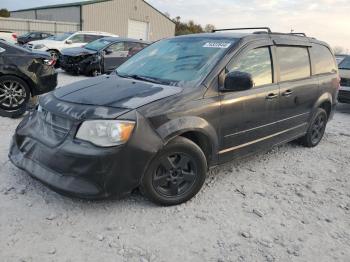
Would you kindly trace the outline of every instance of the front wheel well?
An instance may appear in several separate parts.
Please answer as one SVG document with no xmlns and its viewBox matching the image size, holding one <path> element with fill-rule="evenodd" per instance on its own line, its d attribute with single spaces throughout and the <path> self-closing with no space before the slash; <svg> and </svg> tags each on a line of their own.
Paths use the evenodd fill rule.
<svg viewBox="0 0 350 262">
<path fill-rule="evenodd" d="M 190 140 L 200 147 L 204 154 L 206 158 L 208 164 L 208 166 L 212 159 L 212 146 L 208 137 L 202 133 L 201 132 L 193 131 L 189 131 L 179 135 L 182 137 L 186 138 Z"/>
<path fill-rule="evenodd" d="M 332 106 L 330 101 L 326 101 L 324 102 L 318 107 L 324 109 L 326 111 L 327 115 L 328 119 L 329 118 L 331 114 Z"/>
</svg>

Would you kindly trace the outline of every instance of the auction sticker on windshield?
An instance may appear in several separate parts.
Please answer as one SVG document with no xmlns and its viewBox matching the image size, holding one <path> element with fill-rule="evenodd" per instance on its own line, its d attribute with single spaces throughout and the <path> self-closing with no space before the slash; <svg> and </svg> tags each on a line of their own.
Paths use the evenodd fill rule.
<svg viewBox="0 0 350 262">
<path fill-rule="evenodd" d="M 232 44 L 228 42 L 209 42 L 205 44 L 204 43 L 203 47 L 208 48 L 221 48 L 226 49 Z"/>
</svg>

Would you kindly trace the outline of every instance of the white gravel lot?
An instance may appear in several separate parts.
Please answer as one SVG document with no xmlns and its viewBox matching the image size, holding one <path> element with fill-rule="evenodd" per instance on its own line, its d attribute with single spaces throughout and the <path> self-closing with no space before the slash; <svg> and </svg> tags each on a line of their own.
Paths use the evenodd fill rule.
<svg viewBox="0 0 350 262">
<path fill-rule="evenodd" d="M 333 121 L 329 123 L 325 138 L 318 147 L 309 150 L 293 143 L 278 147 L 267 153 L 254 156 L 242 161 L 235 161 L 211 171 L 203 189 L 194 199 L 180 206 L 167 208 L 155 206 L 137 193 L 123 200 L 91 202 L 67 198 L 55 193 L 12 165 L 7 158 L 10 139 L 19 120 L 0 118 L 0 261 L 142 261 L 318 261 L 350 261 L 350 105 L 340 105 Z M 59 78 L 60 86 L 85 77 L 72 77 L 60 72 Z"/>
</svg>

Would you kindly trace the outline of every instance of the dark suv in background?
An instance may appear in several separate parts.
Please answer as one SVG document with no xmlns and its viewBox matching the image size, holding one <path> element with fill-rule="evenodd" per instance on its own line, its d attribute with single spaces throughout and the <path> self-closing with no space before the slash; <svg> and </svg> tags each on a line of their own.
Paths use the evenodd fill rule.
<svg viewBox="0 0 350 262">
<path fill-rule="evenodd" d="M 17 39 L 18 44 L 23 45 L 31 41 L 39 40 L 48 38 L 48 37 L 52 36 L 52 34 L 44 32 L 29 32 L 19 36 Z"/>
<path fill-rule="evenodd" d="M 14 136 L 9 155 L 12 162 L 52 188 L 65 194 L 89 198 L 101 198 L 113 195 L 123 195 L 139 187 L 150 200 L 163 205 L 172 205 L 184 202 L 196 195 L 204 183 L 208 168 L 224 163 L 238 157 L 243 157 L 296 139 L 306 147 L 315 147 L 321 140 L 336 103 L 339 81 L 335 57 L 326 43 L 300 35 L 274 33 L 268 28 L 263 28 L 268 31 L 249 34 L 225 33 L 213 33 L 182 36 L 159 41 L 142 50 L 119 67 L 115 73 L 75 83 L 57 90 L 41 98 L 39 109 L 26 117 L 18 127 Z"/>
</svg>

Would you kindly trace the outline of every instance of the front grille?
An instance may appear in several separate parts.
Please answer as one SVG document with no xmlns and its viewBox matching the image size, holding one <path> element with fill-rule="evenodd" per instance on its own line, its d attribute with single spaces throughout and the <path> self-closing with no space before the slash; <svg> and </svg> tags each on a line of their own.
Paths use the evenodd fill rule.
<svg viewBox="0 0 350 262">
<path fill-rule="evenodd" d="M 60 61 L 65 64 L 74 64 L 78 63 L 84 59 L 84 57 L 80 56 L 74 56 L 76 57 L 72 56 L 62 55 L 60 57 Z"/>
<path fill-rule="evenodd" d="M 37 112 L 36 121 L 33 127 L 33 130 L 35 138 L 47 145 L 51 146 L 55 146 L 61 143 L 66 138 L 74 123 L 70 120 L 56 115 L 49 112 L 42 108 L 41 112 Z"/>
<path fill-rule="evenodd" d="M 346 78 L 341 78 L 341 83 L 340 81 L 341 86 L 345 86 L 350 87 L 350 79 Z"/>
</svg>

